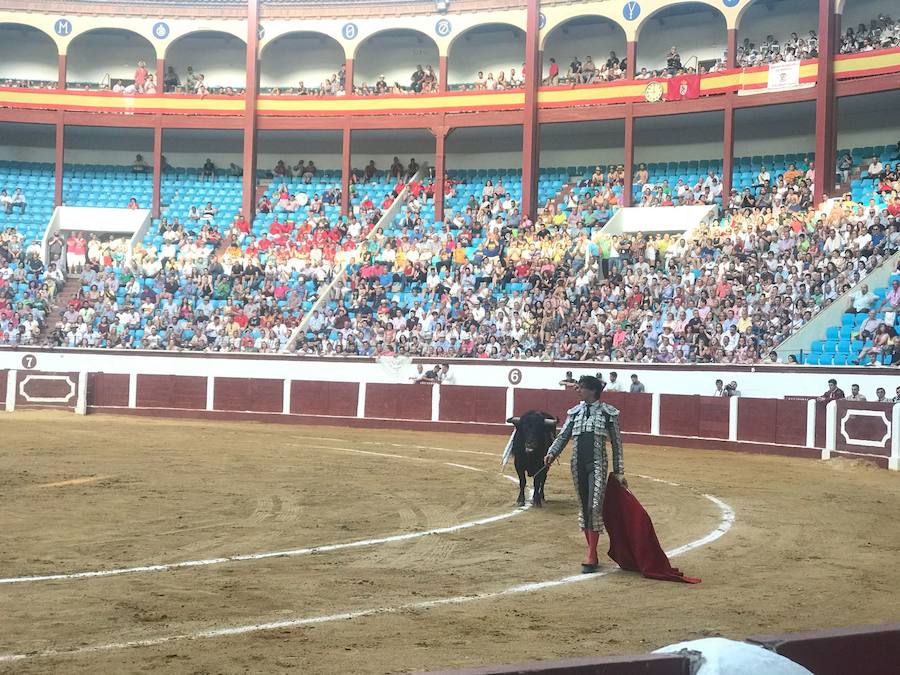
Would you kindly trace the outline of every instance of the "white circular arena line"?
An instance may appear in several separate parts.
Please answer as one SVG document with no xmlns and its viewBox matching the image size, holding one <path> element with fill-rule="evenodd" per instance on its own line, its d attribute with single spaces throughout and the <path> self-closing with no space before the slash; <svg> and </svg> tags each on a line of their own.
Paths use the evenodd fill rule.
<svg viewBox="0 0 900 675">
<path fill-rule="evenodd" d="M 187 633 L 167 635 L 131 641 L 94 644 L 71 649 L 51 649 L 32 653 L 0 654 L 0 664 L 42 657 L 73 656 L 140 647 L 150 647 L 171 642 L 232 636 L 354 619 L 376 615 L 462 604 L 592 581 L 620 571 L 616 566 L 590 575 L 578 574 L 557 579 L 519 584 L 497 590 L 414 602 L 391 606 L 352 610 L 335 614 L 293 618 L 272 622 L 246 624 Z M 92 578 L 165 571 L 279 557 L 299 556 L 410 540 L 432 535 L 445 534 L 508 519 L 531 507 L 527 505 L 511 511 L 451 526 L 366 540 L 287 550 L 229 556 L 211 559 L 92 571 L 0 578 L 0 584 Z M 735 512 L 728 504 L 713 495 L 700 494 L 720 510 L 719 525 L 704 536 L 665 552 L 671 558 L 714 542 L 730 530 L 735 520 Z M 482 469 L 460 464 L 407 456 L 331 446 L 308 446 L 322 449 L 426 462 L 435 462 L 461 469 L 487 473 Z M 684 487 L 677 483 L 639 474 L 633 474 L 641 478 L 677 487 Z M 398 446 L 452 452 L 458 452 L 451 449 L 422 446 Z M 496 455 L 471 451 L 457 451 L 462 453 Z M 517 483 L 517 477 L 503 477 Z"/>
</svg>

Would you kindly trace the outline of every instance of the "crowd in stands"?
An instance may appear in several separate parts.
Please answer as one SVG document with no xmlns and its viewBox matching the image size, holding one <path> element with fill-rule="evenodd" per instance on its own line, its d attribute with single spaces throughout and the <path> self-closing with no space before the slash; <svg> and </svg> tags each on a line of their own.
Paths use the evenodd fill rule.
<svg viewBox="0 0 900 675">
<path fill-rule="evenodd" d="M 318 86 L 313 84 L 307 85 L 303 80 L 299 81 L 297 87 L 274 87 L 262 91 L 273 96 L 341 96 L 345 94 L 346 71 L 344 63 L 336 72 L 322 80 Z"/>
<path fill-rule="evenodd" d="M 577 56 L 573 56 L 566 72 L 561 75 L 559 65 L 555 58 L 549 58 L 548 73 L 543 82 L 546 86 L 555 86 L 561 84 L 593 84 L 616 81 L 625 78 L 627 64 L 625 58 L 620 59 L 615 52 L 611 51 L 606 61 L 597 64 L 589 54 L 583 62 Z"/>
<path fill-rule="evenodd" d="M 807 36 L 802 37 L 796 32 L 792 32 L 789 38 L 781 42 L 772 35 L 767 35 L 766 39 L 758 44 L 751 42 L 750 38 L 745 38 L 742 44 L 737 47 L 736 62 L 739 67 L 752 67 L 767 64 L 817 58 L 818 54 L 818 38 L 814 30 L 810 30 Z"/>
<path fill-rule="evenodd" d="M 54 298 L 65 279 L 63 272 L 56 264 L 44 265 L 41 256 L 41 246 L 38 240 L 29 242 L 13 227 L 7 227 L 0 234 L 0 345 L 21 346 L 36 344 Z"/>
<path fill-rule="evenodd" d="M 410 76 L 408 85 L 404 84 L 399 81 L 388 82 L 384 74 L 379 75 L 374 83 L 360 82 L 354 82 L 353 91 L 354 95 L 361 96 L 395 95 L 429 93 L 435 93 L 438 89 L 438 77 L 434 67 L 430 64 L 424 67 L 419 63 Z"/>
<path fill-rule="evenodd" d="M 341 195 L 330 187 L 303 204 L 287 186 L 314 181 L 325 187 L 313 162 L 276 163 L 273 182 L 252 225 L 240 214 L 223 216 L 212 200 L 199 202 L 183 217 L 162 217 L 156 230 L 129 255 L 127 240 L 75 234 L 50 238 L 48 267 L 41 262 L 39 241 L 28 242 L 12 227 L 0 234 L 0 340 L 14 344 L 32 344 L 47 321 L 56 326 L 45 339 L 58 346 L 219 351 L 277 352 L 286 348 L 296 328 L 308 318 L 294 348 L 301 355 L 423 356 L 437 361 L 453 357 L 677 363 L 766 363 L 794 358 L 773 352 L 776 346 L 854 286 L 859 289 L 847 309 L 865 316 L 859 325 L 859 364 L 900 364 L 900 341 L 894 327 L 900 294 L 900 281 L 883 296 L 873 296 L 860 281 L 900 247 L 900 183 L 889 164 L 875 177 L 880 199 L 866 204 L 846 196 L 815 207 L 807 194 L 814 176 L 806 166 L 773 177 L 761 166 L 754 189 L 726 203 L 720 218 L 685 232 L 609 235 L 600 231 L 620 203 L 625 167 L 600 165 L 544 204 L 534 222 L 521 213 L 502 176 L 410 180 L 420 167 L 395 158 L 387 177 L 371 162 L 353 174 L 355 216 L 334 217 Z M 48 311 L 64 272 L 81 275 L 82 288 L 67 306 Z M 427 216 L 437 189 L 453 204 L 440 223 Z M 406 187 L 402 211 L 390 225 L 374 227 Z M 330 280 L 346 268 L 348 273 L 313 312 L 313 304 Z"/>
<path fill-rule="evenodd" d="M 518 73 L 515 68 L 511 68 L 508 76 L 505 70 L 499 70 L 496 78 L 490 70 L 486 76 L 484 71 L 477 71 L 474 82 L 467 88 L 474 90 L 486 90 L 490 91 L 516 89 L 524 87 L 525 70 L 525 66 L 523 63 Z"/>
<path fill-rule="evenodd" d="M 39 89 L 47 89 L 54 90 L 59 88 L 59 84 L 57 81 L 41 80 L 27 79 L 5 78 L 0 81 L 0 88 L 16 88 Z"/>
<path fill-rule="evenodd" d="M 804 172 L 789 183 L 774 182 L 774 193 L 762 182 L 760 192 L 774 199 L 727 209 L 721 218 L 682 236 L 669 234 L 608 236 L 599 232 L 604 220 L 582 217 L 591 213 L 590 205 L 565 211 L 549 203 L 535 224 L 519 215 L 516 206 L 486 182 L 480 201 L 436 224 L 423 221 L 409 208 L 398 229 L 389 235 L 378 230 L 345 284 L 335 290 L 336 307 L 320 314 L 298 347 L 302 354 L 347 353 L 374 356 L 468 357 L 688 363 L 758 363 L 791 360 L 773 349 L 900 248 L 899 200 L 892 197 L 883 209 L 838 199 L 814 209 L 795 182 L 808 178 Z M 606 177 L 598 166 L 594 184 L 621 181 L 617 167 Z"/>
<path fill-rule="evenodd" d="M 240 96 L 244 94 L 244 90 L 240 87 L 220 86 L 210 84 L 203 73 L 195 72 L 193 66 L 187 65 L 183 81 L 172 65 L 168 66 L 162 83 L 156 82 L 156 74 L 148 70 L 146 63 L 142 60 L 137 63 L 135 72 L 131 80 L 116 78 L 93 87 L 89 84 L 83 87 L 87 90 L 96 88 L 126 95 L 155 95 L 163 92 L 202 96 L 212 95 L 233 96 Z"/>
<path fill-rule="evenodd" d="M 841 37 L 839 53 L 848 54 L 900 47 L 900 24 L 896 23 L 889 15 L 880 14 L 877 18 L 871 20 L 868 26 L 861 22 L 856 29 L 849 26 Z"/>
</svg>

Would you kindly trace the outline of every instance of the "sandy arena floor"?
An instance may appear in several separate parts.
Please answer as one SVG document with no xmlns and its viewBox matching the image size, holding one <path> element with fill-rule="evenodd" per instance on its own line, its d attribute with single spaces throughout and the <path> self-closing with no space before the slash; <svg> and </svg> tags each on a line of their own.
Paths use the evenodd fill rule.
<svg viewBox="0 0 900 675">
<path fill-rule="evenodd" d="M 674 565 L 704 581 L 696 586 L 655 581 L 619 572 L 524 593 L 494 595 L 517 584 L 561 579 L 577 573 L 583 552 L 568 467 L 554 467 L 547 485 L 548 506 L 514 513 L 515 485 L 498 474 L 502 437 L 235 423 L 230 424 L 31 412 L 0 416 L 0 672 L 122 673 L 131 672 L 216 673 L 248 672 L 383 673 L 598 654 L 641 653 L 682 639 L 718 635 L 740 638 L 755 634 L 900 620 L 896 565 L 900 555 L 900 475 L 843 460 L 828 463 L 730 453 L 626 446 L 626 467 L 632 489 L 648 509 L 667 550 L 696 541 L 723 525 L 723 509 L 702 494 L 714 495 L 734 510 L 734 525 L 723 536 L 674 559 Z M 288 556 L 227 560 L 221 558 L 352 542 L 463 524 L 493 516 L 508 516 L 452 532 Z M 113 575 L 26 581 L 13 578 L 175 564 L 186 560 L 205 563 Z M 460 602 L 426 605 L 430 601 L 474 595 Z M 641 478 L 637 474 L 676 482 L 677 486 Z"/>
</svg>

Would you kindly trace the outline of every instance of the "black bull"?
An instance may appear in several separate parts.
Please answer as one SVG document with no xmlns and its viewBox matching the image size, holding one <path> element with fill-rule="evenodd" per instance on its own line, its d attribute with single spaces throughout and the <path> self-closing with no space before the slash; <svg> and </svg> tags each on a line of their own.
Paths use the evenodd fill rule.
<svg viewBox="0 0 900 675">
<path fill-rule="evenodd" d="M 524 507 L 525 499 L 526 475 L 533 477 L 534 492 L 532 502 L 534 506 L 541 507 L 544 500 L 544 486 L 548 471 L 544 464 L 544 458 L 556 435 L 557 419 L 548 413 L 540 411 L 530 411 L 521 416 L 508 418 L 507 422 L 513 424 L 516 428 L 512 444 L 512 452 L 519 481 L 519 494 L 516 504 Z"/>
</svg>

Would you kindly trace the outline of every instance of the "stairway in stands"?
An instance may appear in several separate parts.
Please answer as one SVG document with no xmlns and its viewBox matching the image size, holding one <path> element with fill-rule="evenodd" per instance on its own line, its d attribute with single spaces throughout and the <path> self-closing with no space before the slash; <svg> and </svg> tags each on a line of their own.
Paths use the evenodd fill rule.
<svg viewBox="0 0 900 675">
<path fill-rule="evenodd" d="M 43 346 L 49 346 L 49 339 L 50 335 L 69 303 L 78 293 L 81 287 L 81 279 L 79 274 L 70 274 L 48 308 L 46 319 L 42 328 L 35 341 L 35 344 Z"/>
</svg>

